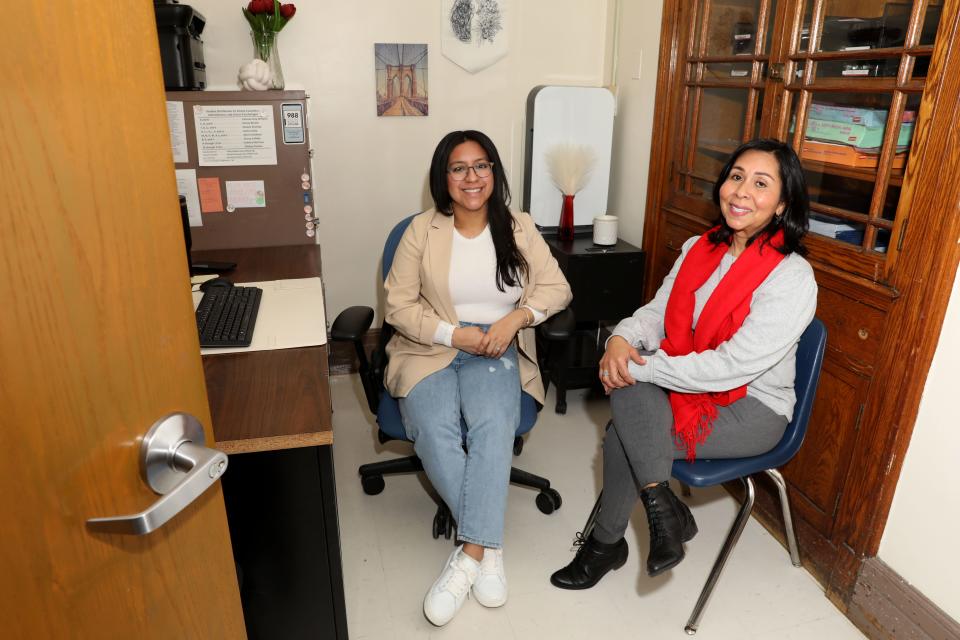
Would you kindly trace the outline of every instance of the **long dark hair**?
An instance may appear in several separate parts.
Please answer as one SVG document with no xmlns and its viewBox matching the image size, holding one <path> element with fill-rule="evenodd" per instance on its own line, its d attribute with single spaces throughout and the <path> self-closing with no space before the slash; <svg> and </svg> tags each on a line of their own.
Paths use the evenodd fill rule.
<svg viewBox="0 0 960 640">
<path fill-rule="evenodd" d="M 431 194 L 437 211 L 448 216 L 452 215 L 452 199 L 448 190 L 447 171 L 449 158 L 455 147 L 470 140 L 480 145 L 493 165 L 493 187 L 491 196 L 487 203 L 487 215 L 496 254 L 496 285 L 500 291 L 505 291 L 505 286 L 522 286 L 522 277 L 528 272 L 528 263 L 520 252 L 514 239 L 514 222 L 509 207 L 511 196 L 501 159 L 491 139 L 481 132 L 473 130 L 449 132 L 438 144 L 433 155 L 429 177 Z"/>
<path fill-rule="evenodd" d="M 720 202 L 720 189 L 728 178 L 735 163 L 742 154 L 752 150 L 768 152 L 774 155 L 778 164 L 781 183 L 781 202 L 786 204 L 782 214 L 772 218 L 770 222 L 747 241 L 748 246 L 757 238 L 766 244 L 781 227 L 784 234 L 784 244 L 777 250 L 786 255 L 795 252 L 802 256 L 807 255 L 807 250 L 802 241 L 803 236 L 807 234 L 809 223 L 809 197 L 804 174 L 800 161 L 796 154 L 786 143 L 773 139 L 755 139 L 740 145 L 732 154 L 722 169 L 714 185 L 713 192 L 713 201 L 719 208 Z M 734 232 L 729 226 L 721 214 L 718 221 L 720 228 L 710 233 L 709 240 L 715 244 L 723 243 L 730 246 Z"/>
</svg>

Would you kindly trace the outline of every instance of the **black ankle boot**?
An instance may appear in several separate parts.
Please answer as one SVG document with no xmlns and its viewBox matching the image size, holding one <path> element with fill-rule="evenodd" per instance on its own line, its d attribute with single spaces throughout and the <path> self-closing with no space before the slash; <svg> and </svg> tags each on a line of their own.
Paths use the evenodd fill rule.
<svg viewBox="0 0 960 640">
<path fill-rule="evenodd" d="M 683 543 L 692 539 L 698 531 L 694 518 L 686 505 L 675 496 L 666 481 L 641 491 L 641 499 L 647 514 L 650 534 L 650 550 L 647 561 L 647 571 L 650 576 L 655 576 L 679 564 L 685 558 Z"/>
<path fill-rule="evenodd" d="M 626 541 L 622 538 L 614 543 L 608 544 L 600 543 L 591 535 L 584 542 L 578 550 L 572 562 L 552 575 L 550 579 L 552 584 L 559 588 L 573 590 L 587 589 L 593 587 L 608 572 L 622 567 L 628 556 L 628 547 Z"/>
</svg>

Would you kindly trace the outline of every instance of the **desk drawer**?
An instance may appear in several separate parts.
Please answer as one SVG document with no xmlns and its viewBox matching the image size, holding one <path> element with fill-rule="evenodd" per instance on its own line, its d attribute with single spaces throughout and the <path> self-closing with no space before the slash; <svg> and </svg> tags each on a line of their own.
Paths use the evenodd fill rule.
<svg viewBox="0 0 960 640">
<path fill-rule="evenodd" d="M 882 342 L 885 319 L 884 312 L 874 307 L 863 304 L 821 285 L 818 292 L 818 303 L 817 314 L 825 323 L 828 333 L 827 344 L 828 348 L 842 353 L 848 360 L 871 371 L 875 365 Z"/>
<path fill-rule="evenodd" d="M 643 257 L 641 253 L 627 254 L 599 254 L 580 256 L 572 256 L 563 271 L 571 286 L 574 297 L 572 305 L 577 321 L 617 321 L 632 314 L 641 305 L 643 282 Z"/>
</svg>

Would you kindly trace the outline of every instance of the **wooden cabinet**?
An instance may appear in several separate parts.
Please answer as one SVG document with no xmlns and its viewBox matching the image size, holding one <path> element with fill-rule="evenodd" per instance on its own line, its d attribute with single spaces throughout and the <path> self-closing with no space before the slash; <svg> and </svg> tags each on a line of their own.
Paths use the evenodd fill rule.
<svg viewBox="0 0 960 640">
<path fill-rule="evenodd" d="M 863 560 L 876 554 L 960 257 L 959 152 L 955 146 L 960 85 L 956 72 L 959 55 L 960 0 L 665 0 L 655 121 L 663 124 L 654 131 L 644 243 L 648 261 L 644 295 L 649 300 L 676 258 L 682 241 L 711 227 L 719 213 L 712 200 L 713 182 L 729 154 L 740 143 L 758 136 L 787 140 L 802 159 L 811 198 L 811 231 L 806 241 L 819 285 L 818 315 L 828 327 L 827 354 L 808 437 L 798 456 L 784 470 L 793 501 L 803 560 L 841 608 L 847 603 Z M 771 523 L 779 519 L 771 487 L 758 497 L 761 519 Z"/>
<path fill-rule="evenodd" d="M 562 353 L 550 357 L 546 374 L 548 382 L 556 386 L 556 413 L 566 413 L 566 390 L 570 389 L 598 386 L 597 363 L 602 355 L 605 342 L 599 328 L 599 322 L 616 321 L 632 314 L 642 303 L 642 284 L 644 280 L 644 255 L 640 249 L 618 238 L 616 245 L 601 247 L 593 244 L 591 236 L 586 234 L 565 242 L 553 234 L 544 237 L 572 290 L 573 298 L 570 306 L 577 324 L 577 330 Z M 540 354 L 548 354 L 552 348 L 545 343 L 537 346 Z"/>
</svg>

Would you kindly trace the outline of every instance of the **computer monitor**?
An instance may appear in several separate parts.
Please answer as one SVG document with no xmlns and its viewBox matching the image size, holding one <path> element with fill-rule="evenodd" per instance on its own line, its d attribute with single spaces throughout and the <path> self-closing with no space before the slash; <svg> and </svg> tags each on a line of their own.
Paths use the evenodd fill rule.
<svg viewBox="0 0 960 640">
<path fill-rule="evenodd" d="M 184 195 L 179 195 L 179 205 L 185 245 L 188 270 L 191 276 L 193 273 L 193 269 L 191 261 L 191 252 L 192 242 L 186 198 Z"/>
<path fill-rule="evenodd" d="M 199 262 L 192 262 L 191 255 L 192 242 L 188 210 L 185 196 L 180 195 L 179 200 L 180 212 L 189 271 L 190 275 L 199 274 L 219 273 L 233 270 L 236 266 L 236 262 L 215 262 L 211 261 Z"/>
</svg>

